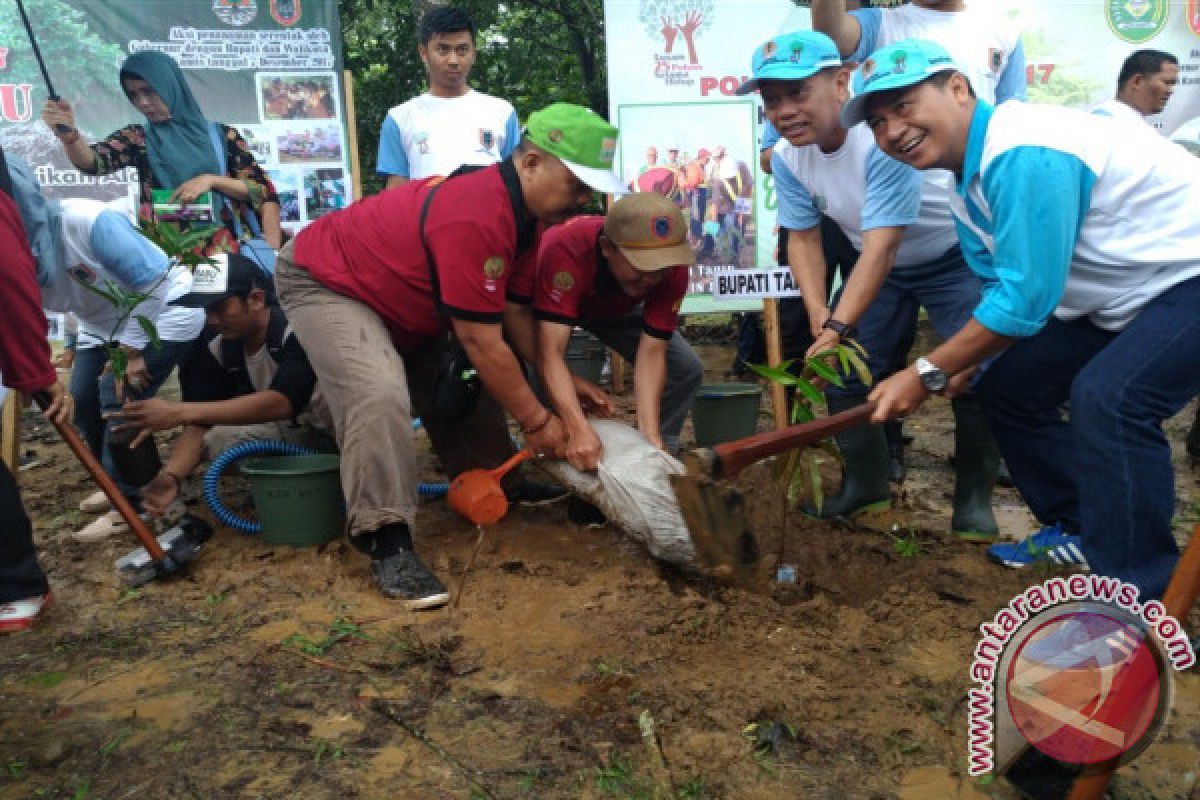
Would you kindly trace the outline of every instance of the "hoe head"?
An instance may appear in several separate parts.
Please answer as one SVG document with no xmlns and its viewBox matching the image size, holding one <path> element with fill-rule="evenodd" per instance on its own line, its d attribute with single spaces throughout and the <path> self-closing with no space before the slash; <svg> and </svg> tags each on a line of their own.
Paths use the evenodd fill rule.
<svg viewBox="0 0 1200 800">
<path fill-rule="evenodd" d="M 681 456 L 687 472 L 669 477 L 682 516 L 687 526 L 695 549 L 698 565 L 717 578 L 741 583 L 748 582 L 754 573 L 759 557 L 757 541 L 745 520 L 743 496 L 735 489 L 717 484 L 713 477 L 714 454 L 712 450 L 698 449 Z"/>
</svg>

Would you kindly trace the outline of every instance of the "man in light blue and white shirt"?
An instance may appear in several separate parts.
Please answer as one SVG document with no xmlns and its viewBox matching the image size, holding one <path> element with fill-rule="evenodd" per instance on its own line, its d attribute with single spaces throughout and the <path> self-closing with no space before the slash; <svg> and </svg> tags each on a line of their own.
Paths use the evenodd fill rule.
<svg viewBox="0 0 1200 800">
<path fill-rule="evenodd" d="M 843 67 L 833 40 L 817 31 L 800 31 L 771 38 L 757 49 L 752 60 L 753 78 L 737 89 L 741 95 L 758 89 L 768 118 L 784 138 L 773 151 L 772 166 L 779 206 L 778 223 L 789 231 L 788 261 L 802 293 L 814 340 L 806 355 L 811 357 L 853 337 L 867 350 L 869 370 L 876 379 L 887 373 L 907 321 L 924 305 L 935 329 L 946 338 L 965 325 L 980 296 L 980 282 L 969 270 L 958 247 L 947 191 L 927 191 L 920 173 L 882 153 L 866 126 L 844 126 L 839 116 L 848 96 L 849 71 Z M 968 540 L 991 540 L 998 533 L 989 502 L 998 458 L 978 407 L 963 398 L 956 403 L 958 466 L 952 530 Z M 846 465 L 841 492 L 823 504 L 822 517 L 851 514 L 890 504 L 888 448 L 881 428 L 873 427 L 843 433 L 838 439 Z M 827 302 L 826 261 L 819 228 L 825 214 L 844 232 L 859 255 L 831 312 Z M 846 388 L 830 387 L 827 396 L 831 413 L 862 403 L 867 390 L 854 376 L 847 376 Z"/>
<path fill-rule="evenodd" d="M 966 327 L 927 356 L 927 371 L 905 370 L 874 389 L 878 420 L 909 414 L 948 378 L 1002 351 L 977 387 L 1017 487 L 1044 528 L 1022 543 L 992 546 L 988 554 L 1005 565 L 1020 566 L 1040 560 L 1089 564 L 1094 571 L 1136 584 L 1145 597 L 1161 597 L 1179 554 L 1170 528 L 1175 504 L 1170 448 L 1160 425 L 1200 391 L 1200 262 L 1200 161 L 1150 130 L 1074 109 L 1009 103 L 995 108 L 973 96 L 969 82 L 946 50 L 930 42 L 911 40 L 880 49 L 864 62 L 854 81 L 857 94 L 842 114 L 848 125 L 866 120 L 882 150 L 920 169 L 950 169 L 956 176 L 955 213 L 964 253 L 984 284 L 983 297 Z M 1060 408 L 1070 401 L 1070 420 L 1064 420 Z"/>
<path fill-rule="evenodd" d="M 488 165 L 506 159 L 515 149 L 521 136 L 516 112 L 507 101 L 474 90 L 466 83 L 477 53 L 475 44 L 476 30 L 468 15 L 457 8 L 438 6 L 425 13 L 419 24 L 419 52 L 429 74 L 429 91 L 389 110 L 381 130 L 376 169 L 379 174 L 386 177 L 386 188 L 433 175 L 448 175 L 462 165 Z"/>
</svg>

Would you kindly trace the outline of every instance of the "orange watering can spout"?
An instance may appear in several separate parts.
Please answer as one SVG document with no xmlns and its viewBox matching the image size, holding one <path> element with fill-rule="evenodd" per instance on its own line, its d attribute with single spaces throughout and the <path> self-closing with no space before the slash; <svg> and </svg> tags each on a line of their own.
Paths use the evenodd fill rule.
<svg viewBox="0 0 1200 800">
<path fill-rule="evenodd" d="M 474 469 L 463 472 L 451 482 L 447 496 L 448 503 L 452 509 L 476 525 L 492 524 L 504 518 L 508 509 L 508 501 L 499 481 L 523 461 L 533 457 L 533 452 L 527 449 L 520 451 L 494 470 Z"/>
</svg>

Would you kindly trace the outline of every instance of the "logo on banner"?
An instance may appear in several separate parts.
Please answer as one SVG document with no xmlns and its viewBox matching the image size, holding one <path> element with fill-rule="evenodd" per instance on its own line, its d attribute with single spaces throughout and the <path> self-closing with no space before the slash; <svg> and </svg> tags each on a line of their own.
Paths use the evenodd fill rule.
<svg viewBox="0 0 1200 800">
<path fill-rule="evenodd" d="M 270 11 L 272 18 L 281 25 L 285 27 L 290 27 L 299 21 L 302 13 L 301 4 L 301 0 L 270 0 Z"/>
<path fill-rule="evenodd" d="M 243 26 L 254 20 L 258 11 L 256 0 L 213 0 L 213 11 L 220 21 L 233 26 Z"/>
<path fill-rule="evenodd" d="M 669 86 L 695 86 L 697 75 L 702 68 L 697 49 L 697 39 L 711 27 L 716 0 L 640 0 L 639 19 L 647 36 L 658 44 L 653 57 L 653 75 Z"/>
<path fill-rule="evenodd" d="M 1116 36 L 1129 43 L 1138 44 L 1148 41 L 1162 31 L 1165 26 L 1170 6 L 1168 0 L 1106 0 L 1106 17 L 1110 28 Z"/>
<path fill-rule="evenodd" d="M 1200 0 L 1188 0 L 1186 10 L 1186 16 L 1187 22 L 1190 28 L 1196 35 L 1200 36 Z"/>
</svg>

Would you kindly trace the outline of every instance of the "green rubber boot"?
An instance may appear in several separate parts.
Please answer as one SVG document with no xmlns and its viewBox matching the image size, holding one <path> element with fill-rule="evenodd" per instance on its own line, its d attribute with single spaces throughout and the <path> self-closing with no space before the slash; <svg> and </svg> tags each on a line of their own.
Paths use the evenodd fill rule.
<svg viewBox="0 0 1200 800">
<path fill-rule="evenodd" d="M 955 463 L 956 481 L 953 504 L 952 532 L 962 540 L 977 542 L 994 542 L 998 534 L 998 527 L 991 505 L 992 492 L 1000 461 L 1000 454 L 977 397 L 963 396 L 952 400 L 955 423 Z"/>
<path fill-rule="evenodd" d="M 891 503 L 889 480 L 889 452 L 883 428 L 879 425 L 864 425 L 834 436 L 844 461 L 841 489 L 837 494 L 826 498 L 819 513 L 814 506 L 808 505 L 802 510 L 805 514 L 818 518 L 846 517 L 869 511 L 889 510 Z M 847 410 L 864 402 L 863 396 L 844 396 L 826 394 L 830 415 Z"/>
</svg>

